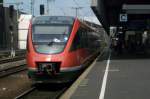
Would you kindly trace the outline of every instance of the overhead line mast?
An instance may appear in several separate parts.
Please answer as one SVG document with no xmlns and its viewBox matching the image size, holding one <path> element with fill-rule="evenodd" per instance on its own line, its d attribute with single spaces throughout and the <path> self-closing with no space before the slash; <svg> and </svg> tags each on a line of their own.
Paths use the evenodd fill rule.
<svg viewBox="0 0 150 99">
<path fill-rule="evenodd" d="M 31 13 L 34 17 L 34 2 L 35 4 L 34 0 L 31 0 Z"/>
<path fill-rule="evenodd" d="M 79 10 L 83 8 L 84 7 L 72 7 L 72 9 L 75 9 L 76 15 L 77 18 L 78 16 Z"/>
</svg>

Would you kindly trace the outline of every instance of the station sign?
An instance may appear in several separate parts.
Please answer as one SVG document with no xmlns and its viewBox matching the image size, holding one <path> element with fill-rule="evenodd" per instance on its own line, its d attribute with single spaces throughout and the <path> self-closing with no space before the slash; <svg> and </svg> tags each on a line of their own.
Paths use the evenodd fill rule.
<svg viewBox="0 0 150 99">
<path fill-rule="evenodd" d="M 120 14 L 119 19 L 120 17 L 120 22 L 127 22 L 128 21 L 128 17 L 127 14 Z"/>
</svg>

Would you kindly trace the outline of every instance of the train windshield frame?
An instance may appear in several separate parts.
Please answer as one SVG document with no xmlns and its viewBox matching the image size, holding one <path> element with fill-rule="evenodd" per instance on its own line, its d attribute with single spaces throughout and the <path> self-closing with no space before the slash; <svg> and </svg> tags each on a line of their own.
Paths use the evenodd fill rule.
<svg viewBox="0 0 150 99">
<path fill-rule="evenodd" d="M 49 42 L 58 43 L 59 45 L 60 41 L 62 43 L 66 43 L 68 39 L 71 32 L 72 26 L 70 25 L 65 25 L 59 24 L 55 25 L 51 24 L 52 25 L 33 25 L 32 36 L 33 42 L 37 43 L 36 42 L 42 43 L 43 41 L 44 43 L 47 42 L 47 43 Z"/>
<path fill-rule="evenodd" d="M 47 54 L 55 54 L 59 53 L 63 51 L 66 45 L 70 35 L 72 31 L 72 25 L 68 24 L 50 24 L 42 25 L 44 24 L 39 24 L 37 25 L 33 25 L 32 28 L 32 40 L 34 41 L 32 41 L 35 47 L 35 50 L 40 53 Z"/>
</svg>

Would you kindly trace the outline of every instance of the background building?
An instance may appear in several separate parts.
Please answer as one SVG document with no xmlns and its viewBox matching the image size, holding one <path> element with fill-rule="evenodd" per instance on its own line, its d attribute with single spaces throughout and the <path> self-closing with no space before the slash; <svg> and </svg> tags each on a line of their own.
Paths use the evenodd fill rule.
<svg viewBox="0 0 150 99">
<path fill-rule="evenodd" d="M 13 8 L 3 7 L 1 4 L 0 9 L 0 13 L 1 11 L 0 16 L 0 49 L 5 49 L 9 50 L 13 47 L 15 49 L 19 48 L 18 47 L 17 40 L 18 42 L 18 28 L 17 23 L 18 25 L 17 20 L 17 11 L 12 9 Z"/>
</svg>

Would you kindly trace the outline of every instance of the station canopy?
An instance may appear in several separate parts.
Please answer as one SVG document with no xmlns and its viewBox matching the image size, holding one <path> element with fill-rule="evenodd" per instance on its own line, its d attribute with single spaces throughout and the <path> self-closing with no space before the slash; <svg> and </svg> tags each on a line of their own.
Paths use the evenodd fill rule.
<svg viewBox="0 0 150 99">
<path fill-rule="evenodd" d="M 149 19 L 150 17 L 150 0 L 92 0 L 92 4 L 91 7 L 98 18 L 103 26 L 106 30 L 109 30 L 109 27 L 112 26 L 117 26 L 121 23 L 119 22 L 125 22 L 135 20 L 139 20 L 137 21 L 142 20 Z M 120 18 L 121 15 L 122 20 Z M 122 15 L 123 15 L 125 16 L 122 17 Z M 126 16 L 127 14 L 127 18 Z"/>
<path fill-rule="evenodd" d="M 0 3 L 4 2 L 2 1 L 4 0 L 0 0 Z"/>
</svg>

